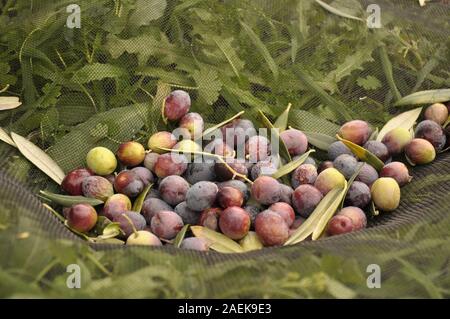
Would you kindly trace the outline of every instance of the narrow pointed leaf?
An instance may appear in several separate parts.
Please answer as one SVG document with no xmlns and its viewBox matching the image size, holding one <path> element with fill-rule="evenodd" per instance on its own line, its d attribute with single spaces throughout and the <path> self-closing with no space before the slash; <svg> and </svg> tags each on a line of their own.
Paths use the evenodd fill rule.
<svg viewBox="0 0 450 319">
<path fill-rule="evenodd" d="M 345 199 L 350 187 L 360 172 L 363 166 L 363 164 L 361 163 L 359 163 L 355 171 L 348 181 L 347 184 L 343 198 L 340 205 L 341 209 L 343 208 Z"/>
<path fill-rule="evenodd" d="M 199 226 L 191 226 L 190 228 L 194 235 L 199 238 L 206 240 L 210 248 L 218 252 L 225 253 L 240 253 L 244 252 L 243 248 L 236 242 L 222 234 L 211 230 L 205 227 Z"/>
<path fill-rule="evenodd" d="M 143 203 L 147 195 L 151 188 L 152 188 L 153 184 L 149 184 L 141 193 L 136 199 L 133 204 L 132 210 L 136 212 L 140 213 L 142 209 Z"/>
<path fill-rule="evenodd" d="M 174 241 L 173 245 L 177 248 L 179 248 L 183 240 L 184 239 L 188 229 L 189 229 L 190 225 L 189 224 L 185 224 L 182 229 L 178 233 Z"/>
<path fill-rule="evenodd" d="M 315 152 L 315 150 L 310 150 L 295 160 L 288 163 L 279 168 L 272 176 L 273 178 L 278 179 L 288 174 L 293 171 L 299 166 L 307 159 L 310 154 Z"/>
<path fill-rule="evenodd" d="M 65 176 L 65 174 L 56 162 L 42 150 L 34 144 L 25 138 L 15 133 L 11 132 L 12 139 L 19 150 L 25 158 L 26 158 L 58 184 L 61 184 Z"/>
<path fill-rule="evenodd" d="M 338 135 L 337 134 L 337 138 L 341 141 L 351 150 L 353 154 L 359 158 L 361 160 L 369 164 L 374 167 L 377 171 L 379 171 L 383 168 L 384 164 L 379 158 L 372 153 L 360 146 L 352 142 L 342 138 Z"/>
<path fill-rule="evenodd" d="M 339 190 L 338 195 L 334 201 L 328 207 L 320 218 L 318 223 L 315 228 L 312 234 L 312 240 L 316 240 L 321 237 L 329 221 L 333 216 L 336 212 L 344 198 L 348 185 L 347 181 L 343 187 L 338 188 Z"/>
<path fill-rule="evenodd" d="M 104 240 L 114 238 L 122 233 L 124 233 L 123 232 L 120 227 L 120 224 L 115 222 L 110 222 L 103 230 L 102 235 L 98 236 L 96 239 L 100 240 Z"/>
<path fill-rule="evenodd" d="M 385 46 L 380 46 L 379 49 L 379 53 L 381 61 L 382 68 L 385 74 L 386 80 L 390 88 L 390 90 L 394 96 L 396 101 L 399 101 L 402 97 L 395 83 L 394 77 L 393 74 L 392 64 L 390 60 Z"/>
<path fill-rule="evenodd" d="M 435 90 L 429 90 L 417 92 L 409 95 L 402 98 L 393 105 L 395 106 L 415 105 L 424 104 L 430 104 L 437 103 L 446 102 L 450 100 L 450 89 L 439 89 Z"/>
<path fill-rule="evenodd" d="M 303 131 L 303 132 L 307 137 L 310 144 L 321 150 L 327 151 L 332 143 L 336 142 L 336 138 L 325 134 L 313 132 L 307 132 Z"/>
<path fill-rule="evenodd" d="M 103 204 L 104 202 L 98 199 L 85 197 L 81 196 L 72 196 L 66 195 L 56 194 L 49 192 L 44 191 L 40 190 L 40 196 L 54 203 L 65 207 L 69 207 L 73 205 L 80 204 L 85 203 L 83 204 L 88 204 L 92 206 L 97 206 Z"/>
<path fill-rule="evenodd" d="M 258 110 L 259 115 L 262 125 L 266 128 L 271 130 L 271 134 L 275 134 L 275 136 L 271 136 L 272 139 L 278 139 L 280 148 L 279 150 L 280 154 L 285 160 L 289 162 L 292 160 L 288 150 L 286 146 L 279 136 L 279 134 L 272 123 L 271 122 L 265 115 L 261 110 Z"/>
<path fill-rule="evenodd" d="M 14 142 L 6 131 L 2 128 L 0 128 L 0 140 L 12 146 L 16 147 L 16 146 Z"/>
<path fill-rule="evenodd" d="M 292 235 L 285 243 L 284 245 L 290 245 L 298 243 L 304 240 L 313 233 L 322 217 L 326 214 L 331 205 L 335 203 L 339 203 L 340 196 L 339 196 L 342 191 L 342 187 L 336 187 L 327 193 L 317 206 L 309 217 L 305 221 Z"/>
<path fill-rule="evenodd" d="M 402 113 L 394 117 L 388 121 L 380 131 L 376 139 L 377 141 L 381 141 L 387 133 L 394 129 L 399 127 L 404 128 L 408 130 L 412 128 L 419 117 L 423 108 L 421 107 Z"/>
<path fill-rule="evenodd" d="M 289 103 L 285 110 L 280 115 L 276 120 L 274 124 L 273 125 L 274 127 L 279 129 L 280 131 L 281 132 L 287 129 L 288 121 L 290 110 L 292 105 L 293 104 Z"/>
<path fill-rule="evenodd" d="M 244 111 L 242 111 L 240 112 L 228 119 L 212 127 L 205 130 L 202 135 L 206 137 L 208 137 L 210 134 L 219 129 L 223 126 L 229 123 L 240 116 L 246 112 Z"/>
<path fill-rule="evenodd" d="M 252 29 L 252 28 L 243 22 L 241 22 L 241 25 L 246 33 L 249 37 L 266 62 L 269 68 L 273 74 L 275 79 L 277 79 L 279 74 L 278 66 L 276 62 L 274 60 L 267 48 L 258 36 Z"/>
<path fill-rule="evenodd" d="M 20 102 L 18 97 L 0 97 L 0 111 L 5 110 L 9 110 L 14 109 L 20 106 L 22 103 Z"/>
</svg>

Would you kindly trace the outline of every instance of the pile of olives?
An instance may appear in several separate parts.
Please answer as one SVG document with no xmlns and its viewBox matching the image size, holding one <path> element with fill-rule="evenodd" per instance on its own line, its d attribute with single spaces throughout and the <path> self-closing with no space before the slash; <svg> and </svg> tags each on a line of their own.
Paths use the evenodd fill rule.
<svg viewBox="0 0 450 319">
<path fill-rule="evenodd" d="M 70 228 L 86 234 L 96 226 L 98 215 L 119 224 L 122 234 L 118 236 L 129 245 L 170 245 L 185 224 L 199 225 L 220 233 L 244 245 L 250 239 L 261 247 L 283 245 L 291 235 L 310 215 L 328 192 L 337 186 L 341 186 L 360 170 L 345 196 L 344 207 L 328 222 L 325 235 L 331 236 L 351 232 L 365 228 L 367 224 L 366 213 L 372 204 L 382 212 L 394 211 L 400 204 L 400 188 L 411 180 L 408 167 L 401 160 L 404 153 L 410 164 L 426 164 L 434 160 L 436 153 L 448 146 L 449 130 L 445 131 L 442 126 L 448 119 L 449 108 L 443 104 L 432 104 L 424 113 L 425 120 L 417 125 L 413 135 L 409 129 L 397 128 L 387 133 L 381 141 L 370 140 L 372 129 L 366 121 L 356 120 L 344 123 L 338 133 L 341 137 L 365 148 L 386 164 L 379 172 L 367 163 L 362 163 L 342 141 L 336 141 L 329 147 L 326 160 L 322 161 L 309 157 L 289 175 L 290 186 L 270 176 L 286 163 L 279 157 L 271 153 L 271 143 L 267 137 L 259 135 L 251 120 L 236 118 L 220 128 L 222 136 L 209 141 L 200 140 L 205 129 L 201 114 L 189 112 L 191 101 L 188 92 L 176 89 L 165 100 L 163 114 L 167 120 L 178 124 L 177 130 L 183 134 L 183 140 L 170 131 L 156 132 L 149 137 L 146 150 L 142 144 L 132 141 L 121 144 L 116 153 L 104 147 L 94 147 L 86 156 L 87 167 L 76 169 L 68 173 L 62 184 L 63 191 L 69 195 L 99 199 L 105 203 L 97 210 L 88 204 L 76 204 L 63 210 Z M 279 134 L 293 161 L 308 150 L 308 138 L 302 131 L 290 128 Z M 210 243 L 200 237 L 192 237 L 189 231 L 179 247 L 186 249 L 209 250 Z M 191 162 L 189 152 L 214 154 L 227 161 L 211 157 L 209 161 Z M 132 202 L 151 184 L 140 211 L 132 211 Z M 236 157 L 239 142 L 244 150 L 244 161 Z"/>
</svg>

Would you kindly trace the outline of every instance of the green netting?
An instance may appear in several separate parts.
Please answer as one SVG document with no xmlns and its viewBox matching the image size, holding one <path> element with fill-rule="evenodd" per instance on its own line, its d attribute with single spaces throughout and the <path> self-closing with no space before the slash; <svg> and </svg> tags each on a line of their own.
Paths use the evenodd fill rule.
<svg viewBox="0 0 450 319">
<path fill-rule="evenodd" d="M 189 91 L 193 99 L 192 110 L 201 113 L 209 124 L 217 123 L 244 109 L 248 118 L 255 119 L 258 109 L 275 119 L 289 103 L 293 104 L 289 125 L 333 135 L 343 120 L 361 118 L 380 128 L 393 114 L 408 109 L 391 106 L 398 98 L 417 91 L 450 87 L 449 5 L 435 1 L 421 8 L 418 1 L 378 1 L 382 28 L 368 28 L 366 22 L 368 1 L 345 0 L 325 1 L 340 11 L 363 20 L 350 19 L 324 9 L 317 1 L 178 1 L 152 0 L 76 1 L 81 9 L 81 28 L 67 28 L 67 7 L 74 1 L 1 1 L 0 5 L 0 85 L 1 95 L 20 96 L 23 106 L 11 111 L 0 111 L 0 126 L 25 136 L 47 151 L 65 171 L 82 166 L 87 151 L 94 146 L 103 145 L 115 150 L 120 141 L 135 139 L 145 144 L 149 134 L 164 127 L 160 117 L 161 99 L 172 89 L 181 87 Z M 39 189 L 59 190 L 57 186 L 28 162 L 13 147 L 0 143 L 0 160 L 0 296 L 96 297 L 448 297 L 450 286 L 448 271 L 450 211 L 450 156 L 442 153 L 433 164 L 413 169 L 414 181 L 402 190 L 402 204 L 396 211 L 370 220 L 371 227 L 360 232 L 292 246 L 236 255 L 191 252 L 165 248 L 134 248 L 109 245 L 90 246 L 70 232 L 43 207 L 35 195 Z M 77 262 L 82 268 L 82 289 L 67 289 L 65 266 Z M 366 283 L 368 264 L 379 264 L 382 272 L 382 289 L 368 289 Z"/>
</svg>

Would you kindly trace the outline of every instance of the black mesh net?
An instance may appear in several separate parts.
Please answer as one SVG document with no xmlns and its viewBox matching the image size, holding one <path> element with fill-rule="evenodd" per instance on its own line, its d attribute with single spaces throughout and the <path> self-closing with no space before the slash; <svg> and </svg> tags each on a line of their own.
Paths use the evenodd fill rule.
<svg viewBox="0 0 450 319">
<path fill-rule="evenodd" d="M 192 111 L 200 112 L 210 126 L 245 110 L 245 117 L 256 121 L 259 109 L 274 119 L 292 102 L 289 124 L 303 130 L 334 134 L 341 123 L 350 119 L 364 119 L 379 129 L 393 114 L 405 110 L 392 105 L 398 98 L 418 91 L 450 87 L 449 5 L 444 1 L 431 1 L 422 6 L 416 1 L 364 1 L 348 0 L 322 1 L 198 1 L 134 0 L 80 1 L 68 9 L 73 1 L 17 1 L 1 0 L 0 5 L 0 89 L 5 96 L 20 96 L 23 105 L 13 110 L 0 112 L 0 123 L 3 129 L 25 136 L 46 151 L 65 172 L 84 165 L 86 153 L 94 146 L 105 146 L 115 151 L 120 142 L 133 139 L 146 144 L 149 134 L 164 127 L 161 118 L 161 101 L 172 89 L 183 88 L 192 95 Z M 440 154 L 432 164 L 412 169 L 413 182 L 403 188 L 401 205 L 396 211 L 371 219 L 369 228 L 363 231 L 282 248 L 273 248 L 242 254 L 199 253 L 169 248 L 133 248 L 114 245 L 89 245 L 65 228 L 63 224 L 46 210 L 36 196 L 38 189 L 58 191 L 58 186 L 20 155 L 14 147 L 0 143 L 0 244 L 2 255 L 0 263 L 0 292 L 1 296 L 97 297 L 448 297 L 450 284 L 448 275 L 450 162 L 448 153 Z M 82 289 L 67 289 L 65 266 L 71 263 L 79 264 L 82 270 Z M 370 264 L 380 265 L 383 282 L 380 289 L 368 289 L 366 282 Z M 378 9 L 381 27 L 376 28 Z M 80 28 L 76 25 L 79 7 Z"/>
</svg>

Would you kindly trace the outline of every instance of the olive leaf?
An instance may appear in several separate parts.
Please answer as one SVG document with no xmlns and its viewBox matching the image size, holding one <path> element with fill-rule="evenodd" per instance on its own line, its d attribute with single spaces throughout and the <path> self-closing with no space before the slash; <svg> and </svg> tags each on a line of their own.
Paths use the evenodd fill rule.
<svg viewBox="0 0 450 319">
<path fill-rule="evenodd" d="M 153 184 L 149 184 L 149 185 L 144 188 L 144 189 L 136 199 L 133 204 L 132 210 L 136 212 L 140 213 L 142 209 L 143 203 L 147 195 L 151 188 L 152 188 Z"/>
<path fill-rule="evenodd" d="M 349 183 L 345 182 L 343 187 L 337 188 L 341 191 L 339 191 L 335 201 L 333 201 L 325 211 L 324 213 L 319 220 L 319 221 L 312 234 L 312 240 L 316 240 L 320 238 L 324 231 L 330 219 L 332 218 L 336 211 L 339 207 L 341 202 L 344 200 L 348 185 L 348 184 Z"/>
<path fill-rule="evenodd" d="M 419 117 L 422 111 L 422 107 L 421 107 L 405 112 L 398 115 L 389 120 L 380 131 L 376 139 L 377 141 L 381 141 L 387 133 L 396 128 L 404 128 L 408 130 L 411 129 Z"/>
<path fill-rule="evenodd" d="M 393 105 L 395 106 L 415 105 L 424 104 L 430 104 L 437 103 L 446 102 L 450 100 L 450 89 L 439 89 L 435 90 L 429 90 L 417 92 L 409 95 L 402 98 Z"/>
<path fill-rule="evenodd" d="M 209 137 L 209 135 L 235 119 L 239 117 L 243 114 L 245 113 L 245 111 L 241 111 L 230 118 L 219 123 L 210 128 L 206 129 L 203 133 L 202 136 L 207 137 Z"/>
<path fill-rule="evenodd" d="M 197 237 L 206 240 L 210 248 L 218 252 L 225 253 L 241 253 L 245 250 L 237 243 L 231 239 L 222 234 L 201 226 L 191 226 L 190 228 L 193 234 Z"/>
<path fill-rule="evenodd" d="M 359 163 L 355 171 L 350 178 L 347 183 L 347 186 L 345 190 L 345 193 L 342 200 L 341 205 L 340 204 L 341 210 L 344 206 L 344 202 L 347 194 L 349 190 L 349 189 L 360 172 L 363 166 L 363 164 L 361 163 Z"/>
<path fill-rule="evenodd" d="M 279 142 L 280 151 L 280 155 L 287 161 L 289 162 L 292 160 L 288 150 L 286 146 L 280 137 L 278 131 L 271 122 L 265 115 L 261 110 L 258 110 L 259 116 L 262 124 L 265 128 L 270 129 L 271 135 L 271 139 L 277 139 Z"/>
<path fill-rule="evenodd" d="M 336 142 L 336 138 L 322 133 L 311 132 L 307 132 L 303 131 L 303 133 L 307 136 L 308 140 L 308 143 L 312 145 L 321 150 L 327 151 L 332 143 Z"/>
<path fill-rule="evenodd" d="M 292 105 L 293 104 L 289 103 L 285 110 L 280 115 L 276 120 L 274 124 L 273 125 L 274 127 L 279 129 L 280 131 L 281 132 L 287 129 L 288 123 L 289 113 Z"/>
<path fill-rule="evenodd" d="M 359 158 L 361 160 L 369 164 L 374 167 L 377 171 L 379 171 L 383 168 L 384 164 L 379 158 L 369 151 L 358 145 L 352 142 L 342 138 L 338 135 L 336 135 L 338 139 L 342 142 L 351 150 L 353 154 Z"/>
<path fill-rule="evenodd" d="M 0 127 L 0 140 L 14 147 L 16 147 L 15 143 L 14 142 L 9 135 L 4 129 Z"/>
<path fill-rule="evenodd" d="M 291 236 L 285 243 L 284 245 L 290 245 L 298 243 L 304 240 L 309 236 L 315 232 L 317 238 L 319 230 L 320 232 L 319 236 L 328 221 L 332 216 L 338 207 L 341 202 L 343 195 L 343 191 L 346 187 L 346 182 L 343 187 L 341 186 L 336 187 L 327 193 L 317 206 L 312 213 L 306 220 Z"/>
<path fill-rule="evenodd" d="M 104 229 L 109 225 L 112 221 L 105 216 L 98 216 L 97 221 L 94 228 L 93 227 L 93 232 L 97 234 L 102 234 Z"/>
<path fill-rule="evenodd" d="M 56 162 L 42 150 L 34 144 L 25 138 L 11 131 L 11 137 L 14 143 L 25 158 L 26 158 L 58 184 L 60 185 L 65 176 L 65 174 Z"/>
<path fill-rule="evenodd" d="M 20 102 L 18 97 L 0 97 L 0 111 L 5 110 L 9 110 L 14 109 L 20 106 L 22 103 Z"/>
<path fill-rule="evenodd" d="M 115 222 L 110 222 L 103 230 L 102 235 L 101 235 L 94 239 L 97 240 L 102 240 L 114 238 L 123 233 L 123 231 L 122 231 L 119 223 Z"/>
<path fill-rule="evenodd" d="M 278 65 L 274 60 L 266 46 L 257 35 L 250 26 L 241 21 L 240 23 L 243 28 L 245 32 L 248 36 L 267 64 L 270 70 L 273 74 L 275 80 L 277 80 L 279 75 L 279 72 Z"/>
<path fill-rule="evenodd" d="M 377 140 L 379 133 L 379 129 L 377 126 L 370 136 L 369 139 L 371 141 Z"/>
<path fill-rule="evenodd" d="M 346 13 L 333 7 L 326 3 L 320 0 L 315 0 L 316 4 L 317 3 L 325 9 L 330 12 L 336 15 L 353 20 L 364 21 L 363 19 Z"/>
<path fill-rule="evenodd" d="M 49 192 L 40 190 L 40 196 L 44 199 L 48 200 L 56 204 L 60 205 L 64 207 L 69 207 L 73 205 L 80 204 L 88 204 L 92 206 L 96 206 L 100 205 L 105 203 L 104 202 L 98 199 L 85 197 L 81 196 L 75 196 L 56 194 Z"/>
<path fill-rule="evenodd" d="M 315 152 L 315 150 L 309 150 L 295 160 L 288 163 L 279 168 L 272 176 L 273 178 L 278 179 L 288 174 L 293 171 L 299 166 L 307 159 L 310 154 Z"/>
<path fill-rule="evenodd" d="M 189 224 L 185 224 L 182 229 L 178 233 L 174 240 L 173 245 L 177 248 L 179 248 L 190 226 Z"/>
</svg>

